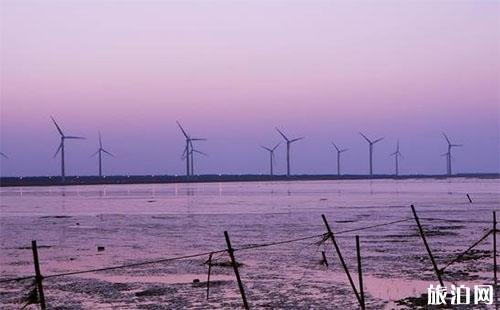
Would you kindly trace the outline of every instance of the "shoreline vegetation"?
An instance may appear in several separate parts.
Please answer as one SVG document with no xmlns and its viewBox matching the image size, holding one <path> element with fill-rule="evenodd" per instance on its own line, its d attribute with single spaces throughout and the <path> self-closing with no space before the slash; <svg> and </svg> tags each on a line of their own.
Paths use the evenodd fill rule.
<svg viewBox="0 0 500 310">
<path fill-rule="evenodd" d="M 62 181 L 60 176 L 13 177 L 0 177 L 0 187 L 41 186 L 84 185 L 102 185 L 125 184 L 153 184 L 186 183 L 238 182 L 257 182 L 280 181 L 321 181 L 344 180 L 367 180 L 390 179 L 398 180 L 417 179 L 437 179 L 460 178 L 500 179 L 500 173 L 463 173 L 450 176 L 444 175 L 401 175 L 397 176 L 393 175 L 343 175 L 339 176 L 335 174 L 313 175 L 308 174 L 287 176 L 285 175 L 269 175 L 247 174 L 235 175 L 225 174 L 221 175 L 217 174 L 195 175 L 190 176 L 166 175 L 118 175 L 98 177 L 99 176 L 67 176 L 65 181 Z"/>
</svg>

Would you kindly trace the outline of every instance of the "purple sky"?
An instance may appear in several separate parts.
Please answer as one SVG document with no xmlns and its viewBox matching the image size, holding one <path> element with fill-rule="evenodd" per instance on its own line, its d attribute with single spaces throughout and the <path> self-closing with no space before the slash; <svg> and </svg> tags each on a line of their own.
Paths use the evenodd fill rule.
<svg viewBox="0 0 500 310">
<path fill-rule="evenodd" d="M 456 172 L 499 172 L 500 38 L 500 1 L 104 1 L 39 1 L 1 0 L 0 113 L 0 150 L 11 158 L 0 162 L 2 175 L 54 175 L 59 173 L 59 160 L 51 158 L 58 145 L 58 134 L 48 118 L 52 114 L 68 134 L 87 136 L 86 141 L 68 141 L 67 175 L 96 174 L 97 160 L 89 157 L 97 148 L 97 130 L 101 129 L 106 148 L 118 157 L 105 162 L 105 174 L 183 174 L 185 166 L 180 158 L 183 148 L 183 139 L 175 124 L 178 118 L 193 135 L 209 138 L 197 147 L 211 156 L 197 160 L 196 173 L 268 173 L 268 156 L 258 145 L 271 145 L 282 140 L 273 128 L 278 126 L 291 136 L 307 136 L 292 147 L 292 173 L 335 173 L 335 154 L 330 143 L 331 139 L 350 150 L 344 154 L 344 172 L 349 173 L 367 173 L 367 144 L 357 133 L 361 130 L 371 137 L 386 136 L 385 140 L 375 146 L 375 173 L 390 173 L 393 169 L 392 153 L 398 138 L 401 142 L 401 173 L 444 173 L 446 145 L 440 131 L 446 131 L 454 142 L 464 144 L 463 148 L 455 149 L 453 166 Z M 284 173 L 285 147 L 277 150 L 277 173 Z"/>
</svg>

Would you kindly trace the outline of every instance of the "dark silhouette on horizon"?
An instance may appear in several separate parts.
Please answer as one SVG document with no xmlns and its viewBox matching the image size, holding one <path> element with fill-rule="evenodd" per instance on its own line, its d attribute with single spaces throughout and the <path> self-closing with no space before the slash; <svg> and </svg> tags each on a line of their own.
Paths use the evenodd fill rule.
<svg viewBox="0 0 500 310">
<path fill-rule="evenodd" d="M 337 152 L 337 175 L 340 176 L 341 174 L 341 167 L 340 163 L 341 153 L 345 152 L 349 149 L 340 149 L 333 141 L 332 144 L 335 148 Z"/>
<path fill-rule="evenodd" d="M 373 145 L 377 143 L 384 139 L 384 137 L 379 138 L 373 141 L 368 138 L 362 133 L 360 132 L 359 134 L 368 142 L 369 146 L 369 175 L 372 176 L 373 176 Z"/>
<path fill-rule="evenodd" d="M 290 139 L 281 131 L 277 128 L 276 129 L 286 142 L 286 151 L 287 169 L 287 176 L 290 176 L 290 148 L 291 144 L 302 139 L 304 139 L 304 137 L 294 138 L 295 139 Z"/>
<path fill-rule="evenodd" d="M 98 132 L 99 140 L 99 147 L 97 151 L 90 156 L 92 157 L 98 154 L 98 165 L 99 177 L 102 177 L 102 153 L 105 153 L 113 157 L 115 157 L 113 154 L 103 148 L 102 138 L 101 135 L 100 131 Z"/>
<path fill-rule="evenodd" d="M 1 152 L 0 151 L 0 156 L 6 159 L 10 159 L 9 158 L 5 153 Z"/>
<path fill-rule="evenodd" d="M 55 158 L 60 151 L 61 155 L 61 179 L 63 183 L 65 180 L 65 145 L 64 143 L 66 139 L 85 139 L 84 137 L 74 136 L 66 136 L 61 129 L 55 120 L 52 116 L 50 116 L 56 128 L 60 135 L 60 144 L 53 157 Z"/>
<path fill-rule="evenodd" d="M 281 143 L 277 143 L 273 148 L 270 148 L 263 146 L 260 147 L 268 151 L 270 155 L 270 176 L 272 176 L 274 175 L 273 168 L 273 163 L 275 159 L 274 152 L 276 149 L 280 144 Z"/>
</svg>

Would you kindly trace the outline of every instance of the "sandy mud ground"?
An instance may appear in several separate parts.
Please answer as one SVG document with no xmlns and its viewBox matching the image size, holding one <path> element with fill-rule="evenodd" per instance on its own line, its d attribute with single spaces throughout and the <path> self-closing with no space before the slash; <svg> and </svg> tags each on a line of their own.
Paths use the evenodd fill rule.
<svg viewBox="0 0 500 310">
<path fill-rule="evenodd" d="M 368 309 L 416 309 L 427 300 L 422 297 L 430 283 L 437 284 L 436 278 L 411 213 L 410 204 L 416 207 L 439 266 L 443 266 L 492 228 L 492 212 L 500 206 L 499 180 L 453 179 L 455 180 L 354 181 L 147 185 L 16 188 L 2 188 L 0 208 L 0 273 L 2 279 L 33 274 L 33 261 L 30 246 L 31 240 L 38 240 L 41 271 L 44 275 L 98 268 L 225 249 L 224 230 L 229 232 L 234 248 L 314 235 L 318 237 L 292 243 L 235 252 L 251 308 L 294 309 L 357 309 L 357 302 L 330 241 L 322 242 L 319 236 L 326 231 L 320 215 L 325 213 L 334 232 L 340 232 L 336 238 L 357 285 L 355 235 L 360 235 L 366 297 Z M 234 309 L 242 305 L 235 277 L 226 253 L 214 254 L 210 290 L 210 300 L 206 300 L 207 256 L 120 269 L 45 279 L 44 286 L 47 303 L 50 309 Z M 492 284 L 492 240 L 491 236 L 462 259 L 448 268 L 444 275 L 445 283 L 468 284 Z M 19 309 L 33 284 L 30 280 L 0 284 L 0 305 L 2 309 Z M 344 231 L 395 221 L 411 219 L 389 225 L 349 232 Z M 322 251 L 326 254 L 329 266 L 321 265 Z M 468 201 L 465 193 L 470 193 L 473 203 Z"/>
</svg>

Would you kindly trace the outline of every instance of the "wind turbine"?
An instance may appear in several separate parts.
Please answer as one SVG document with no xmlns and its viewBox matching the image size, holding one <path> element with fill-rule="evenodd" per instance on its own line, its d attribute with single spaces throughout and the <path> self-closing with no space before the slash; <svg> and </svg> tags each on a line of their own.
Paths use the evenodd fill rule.
<svg viewBox="0 0 500 310">
<path fill-rule="evenodd" d="M 274 175 L 273 170 L 273 163 L 275 159 L 274 152 L 276 149 L 280 144 L 281 143 L 277 143 L 273 148 L 270 148 L 263 146 L 260 147 L 268 151 L 270 156 L 270 176 L 272 176 Z"/>
<path fill-rule="evenodd" d="M 339 176 L 341 175 L 340 162 L 341 153 L 345 152 L 349 149 L 340 149 L 333 141 L 332 144 L 335 148 L 337 152 L 337 175 Z"/>
<path fill-rule="evenodd" d="M 113 157 L 115 157 L 113 154 L 103 148 L 102 140 L 100 131 L 98 132 L 99 138 L 99 147 L 97 151 L 93 154 L 91 155 L 92 157 L 96 155 L 98 155 L 99 165 L 99 177 L 102 177 L 102 153 L 105 153 Z"/>
<path fill-rule="evenodd" d="M 399 142 L 399 140 L 398 139 L 395 152 L 391 153 L 390 155 L 395 157 L 395 175 L 398 176 L 399 174 L 399 157 L 403 157 L 400 151 Z"/>
<path fill-rule="evenodd" d="M 286 142 L 286 151 L 287 169 L 287 177 L 290 176 L 290 148 L 291 144 L 304 138 L 305 137 L 293 138 L 295 139 L 290 139 L 281 131 L 277 128 L 276 129 Z"/>
<path fill-rule="evenodd" d="M 368 139 L 364 134 L 360 132 L 360 135 L 368 142 L 369 146 L 369 158 L 370 172 L 370 176 L 373 176 L 373 145 L 379 142 L 385 138 L 382 137 L 377 139 L 372 141 L 373 140 Z"/>
<path fill-rule="evenodd" d="M 65 152 L 64 154 L 65 149 L 65 145 L 64 143 L 66 139 L 85 139 L 84 137 L 72 136 L 66 136 L 61 129 L 55 120 L 52 116 L 50 116 L 60 135 L 60 143 L 58 148 L 55 154 L 54 155 L 55 158 L 60 151 L 61 153 L 61 178 L 64 183 L 65 179 Z"/>
<path fill-rule="evenodd" d="M 6 159 L 10 159 L 9 158 L 5 153 L 1 152 L 0 151 L 0 156 Z"/>
<path fill-rule="evenodd" d="M 463 145 L 459 144 L 452 144 L 450 140 L 444 132 L 442 134 L 444 137 L 446 141 L 448 146 L 447 151 L 448 152 L 442 155 L 446 156 L 447 170 L 447 175 L 450 176 L 451 176 L 452 172 L 451 161 L 452 156 L 451 153 L 453 147 L 460 147 Z"/>
<path fill-rule="evenodd" d="M 192 153 L 193 147 L 193 141 L 206 141 L 206 139 L 204 138 L 191 138 L 190 136 L 184 129 L 181 125 L 179 121 L 176 121 L 177 124 L 185 138 L 186 144 L 183 153 L 182 158 L 187 160 L 186 161 L 186 176 L 189 177 L 193 172 L 193 168 L 192 168 L 194 164 L 193 159 L 193 151 Z M 200 151 L 195 151 L 198 152 Z"/>
</svg>

